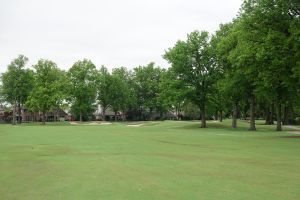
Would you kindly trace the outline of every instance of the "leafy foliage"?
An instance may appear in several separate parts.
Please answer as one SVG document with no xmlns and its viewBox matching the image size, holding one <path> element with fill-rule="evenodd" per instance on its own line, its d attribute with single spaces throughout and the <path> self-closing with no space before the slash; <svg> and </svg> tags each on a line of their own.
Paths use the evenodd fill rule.
<svg viewBox="0 0 300 200">
<path fill-rule="evenodd" d="M 178 41 L 173 48 L 169 48 L 165 53 L 164 58 L 169 61 L 172 65 L 173 70 L 182 81 L 185 85 L 186 91 L 188 91 L 188 98 L 196 105 L 198 105 L 201 111 L 202 121 L 201 127 L 206 127 L 205 118 L 205 107 L 207 100 L 207 96 L 211 91 L 212 86 L 216 77 L 216 72 L 217 70 L 211 58 L 211 50 L 209 42 L 209 37 L 208 32 L 201 32 L 195 31 L 189 34 L 186 41 Z"/>
<path fill-rule="evenodd" d="M 37 64 L 33 66 L 35 70 L 34 77 L 34 86 L 32 91 L 29 96 L 28 101 L 25 103 L 29 110 L 36 112 L 42 112 L 43 118 L 43 123 L 45 123 L 45 113 L 53 110 L 57 108 L 60 104 L 63 96 L 62 91 L 61 78 L 62 80 L 61 72 L 58 68 L 55 63 L 49 60 L 39 60 Z"/>
<path fill-rule="evenodd" d="M 96 67 L 90 60 L 84 59 L 84 60 L 76 62 L 70 69 L 68 73 L 70 83 L 70 87 L 71 105 L 72 103 L 71 109 L 75 116 L 79 116 L 80 122 L 84 119 L 91 119 L 92 114 L 95 110 L 96 88 L 96 82 L 95 84 L 96 76 Z"/>
</svg>

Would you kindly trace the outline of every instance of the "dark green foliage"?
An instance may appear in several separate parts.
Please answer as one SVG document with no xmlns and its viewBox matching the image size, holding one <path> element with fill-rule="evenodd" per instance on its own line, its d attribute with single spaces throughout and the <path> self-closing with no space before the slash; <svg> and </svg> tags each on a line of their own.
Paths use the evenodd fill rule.
<svg viewBox="0 0 300 200">
<path fill-rule="evenodd" d="M 76 62 L 70 69 L 68 73 L 70 84 L 71 109 L 73 114 L 81 121 L 84 120 L 92 120 L 92 115 L 95 110 L 96 90 L 96 86 L 95 82 L 96 78 L 96 68 L 94 64 L 89 60 L 84 59 L 84 60 Z"/>
<path fill-rule="evenodd" d="M 201 32 L 195 31 L 189 34 L 186 41 L 178 41 L 173 48 L 169 48 L 165 53 L 164 58 L 171 64 L 174 71 L 177 75 L 179 79 L 181 79 L 187 92 L 187 97 L 196 105 L 200 107 L 201 113 L 201 118 L 202 120 L 201 127 L 204 128 L 206 127 L 206 117 L 205 110 L 206 112 L 207 95 L 211 92 L 212 86 L 216 78 L 217 70 L 216 66 L 211 58 L 212 53 L 209 42 L 209 36 L 207 32 Z"/>
<path fill-rule="evenodd" d="M 20 56 L 12 61 L 8 66 L 8 68 L 6 72 L 2 74 L 1 79 L 2 80 L 1 95 L 3 99 L 3 101 L 9 102 L 14 107 L 13 110 L 15 113 L 18 106 L 18 123 L 21 123 L 21 107 L 27 100 L 29 94 L 32 89 L 33 85 L 33 73 L 30 69 L 25 69 L 25 66 L 28 60 L 28 58 L 22 55 L 20 55 Z M 15 114 L 13 114 L 13 123 L 15 123 Z"/>
<path fill-rule="evenodd" d="M 63 98 L 62 81 L 61 81 L 63 77 L 61 72 L 58 68 L 55 63 L 49 60 L 39 60 L 37 64 L 33 66 L 35 70 L 34 77 L 34 86 L 27 100 L 26 105 L 28 109 L 34 112 L 41 112 L 43 117 L 42 120 L 45 125 L 45 113 L 53 110 L 58 108 Z"/>
<path fill-rule="evenodd" d="M 183 104 L 185 103 L 186 99 L 187 93 L 185 89 L 183 81 L 178 77 L 173 68 L 170 68 L 162 74 L 160 83 L 159 88 L 160 91 L 159 96 L 159 100 L 161 103 L 163 108 L 173 111 L 177 117 L 178 120 L 180 117 L 181 112 L 183 108 Z"/>
<path fill-rule="evenodd" d="M 134 88 L 136 95 L 137 108 L 140 113 L 140 119 L 144 119 L 144 120 L 148 119 L 147 114 L 147 113 L 151 115 L 151 113 L 155 110 L 159 112 L 163 111 L 163 102 L 160 101 L 159 97 L 160 89 L 159 87 L 163 70 L 158 67 L 155 67 L 155 63 L 151 63 L 146 66 L 140 66 L 134 69 L 133 79 L 134 83 Z"/>
<path fill-rule="evenodd" d="M 39 111 L 44 113 L 58 106 L 71 106 L 72 113 L 81 120 L 91 120 L 97 104 L 101 104 L 103 120 L 105 120 L 105 112 L 108 108 L 115 112 L 115 120 L 121 114 L 124 121 L 126 116 L 133 120 L 162 119 L 164 113 L 171 111 L 180 119 L 184 113 L 188 119 L 201 119 L 201 127 L 206 127 L 206 119 L 213 119 L 222 121 L 223 116 L 232 117 L 232 127 L 237 129 L 237 119 L 242 118 L 250 121 L 249 130 L 256 130 L 255 120 L 259 118 L 265 119 L 265 123 L 270 125 L 277 121 L 277 131 L 281 130 L 281 124 L 297 123 L 299 115 L 300 81 L 300 3 L 296 0 L 245 0 L 236 18 L 226 24 L 221 24 L 219 29 L 212 37 L 205 31 L 195 31 L 188 34 L 186 40 L 179 40 L 173 47 L 168 49 L 163 56 L 172 66 L 168 69 L 156 67 L 154 63 L 137 67 L 130 71 L 123 67 L 113 69 L 111 73 L 103 65 L 98 71 L 92 61 L 86 60 L 76 62 L 68 72 L 60 71 L 53 62 L 41 59 L 35 67 L 35 73 L 24 68 L 27 61 L 26 57 L 20 56 L 9 65 L 7 72 L 2 74 L 2 81 L 0 102 L 9 103 L 15 108 L 27 102 L 27 106 L 33 111 Z"/>
<path fill-rule="evenodd" d="M 115 113 L 115 120 L 117 120 L 117 118 L 116 114 L 118 111 L 122 111 L 122 120 L 125 120 L 125 112 L 130 106 L 132 102 L 131 101 L 131 94 L 128 83 L 126 81 L 126 76 L 125 71 L 121 71 L 121 69 L 119 70 L 114 70 L 109 80 L 110 80 L 109 91 L 108 95 L 110 100 L 110 105 L 112 109 Z"/>
</svg>

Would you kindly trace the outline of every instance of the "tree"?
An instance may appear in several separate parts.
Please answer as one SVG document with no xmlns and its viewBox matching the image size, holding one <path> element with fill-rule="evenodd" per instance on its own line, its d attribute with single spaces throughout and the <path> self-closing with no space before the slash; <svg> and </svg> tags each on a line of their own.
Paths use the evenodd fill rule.
<svg viewBox="0 0 300 200">
<path fill-rule="evenodd" d="M 296 93 L 296 81 L 293 77 L 293 70 L 299 60 L 297 57 L 297 49 L 295 52 L 295 44 L 291 40 L 293 33 L 292 25 L 297 21 L 299 21 L 299 7 L 297 12 L 295 12 L 295 1 L 277 0 L 252 0 L 250 1 L 245 1 L 242 10 L 242 17 L 240 29 L 241 40 L 244 45 L 243 49 L 247 49 L 241 57 L 247 57 L 251 56 L 250 63 L 252 73 L 252 78 L 256 78 L 255 88 L 257 94 L 263 93 L 262 91 L 268 91 L 275 102 L 277 115 L 277 131 L 282 131 L 282 105 L 292 101 L 288 98 Z"/>
<path fill-rule="evenodd" d="M 97 73 L 96 87 L 97 89 L 97 99 L 99 102 L 102 108 L 102 115 L 103 119 L 101 120 L 105 120 L 105 114 L 106 110 L 110 105 L 110 95 L 109 97 L 110 92 L 111 76 L 106 67 L 104 66 L 103 65 Z"/>
<path fill-rule="evenodd" d="M 293 79 L 294 77 L 297 81 L 296 85 L 298 89 L 296 93 L 300 94 L 300 28 L 299 30 L 300 25 L 300 21 L 299 16 L 300 14 L 298 14 L 298 17 L 298 18 L 293 20 L 290 24 L 290 34 L 291 32 L 290 42 L 292 45 L 292 49 L 294 53 L 294 61 L 295 65 L 293 67 Z M 300 12 L 298 6 L 298 13 Z"/>
<path fill-rule="evenodd" d="M 111 105 L 113 109 L 113 110 L 117 110 L 122 111 L 122 120 L 125 121 L 126 117 L 125 112 L 132 108 L 136 105 L 136 99 L 133 88 L 131 88 L 132 77 L 132 73 L 125 68 L 123 67 L 119 67 L 121 68 L 116 68 L 112 70 L 112 74 L 111 79 L 112 77 L 112 81 L 111 87 L 113 88 L 109 91 L 115 91 L 114 96 L 112 92 L 110 92 Z"/>
<path fill-rule="evenodd" d="M 0 104 L 1 106 L 4 102 L 5 104 L 5 100 L 3 92 L 3 87 L 4 86 L 0 85 Z"/>
<path fill-rule="evenodd" d="M 152 111 L 161 109 L 161 105 L 158 100 L 159 90 L 159 84 L 161 76 L 162 71 L 159 67 L 155 67 L 155 63 L 150 63 L 146 66 L 140 66 L 136 68 L 134 68 L 134 88 L 136 93 L 137 101 L 137 105 L 144 120 L 149 117 L 145 117 L 146 111 L 149 111 L 149 115 L 151 116 Z"/>
<path fill-rule="evenodd" d="M 158 97 L 160 102 L 162 102 L 163 107 L 174 112 L 178 120 L 179 118 L 180 120 L 180 113 L 182 110 L 183 105 L 186 100 L 186 91 L 183 84 L 181 79 L 178 78 L 176 73 L 174 72 L 173 68 L 170 68 L 162 75 L 161 80 L 159 86 L 159 92 L 160 90 L 159 97 Z"/>
<path fill-rule="evenodd" d="M 211 58 L 211 50 L 209 44 L 209 37 L 208 32 L 202 31 L 204 32 L 195 31 L 189 34 L 186 41 L 178 41 L 173 48 L 169 48 L 165 53 L 164 58 L 171 64 L 179 79 L 181 79 L 185 86 L 186 91 L 188 91 L 188 98 L 196 105 L 198 105 L 201 112 L 201 128 L 206 128 L 206 117 L 205 110 L 206 112 L 207 95 L 210 93 L 212 84 L 214 83 L 215 75 L 216 70 Z"/>
<path fill-rule="evenodd" d="M 223 111 L 225 110 L 226 102 L 227 104 L 225 97 L 221 81 L 217 81 L 217 82 L 213 84 L 211 94 L 208 96 L 209 104 L 208 106 L 214 111 L 214 119 L 216 120 L 220 120 L 221 123 L 223 120 Z"/>
<path fill-rule="evenodd" d="M 231 53 L 237 48 L 238 42 L 238 32 L 236 31 L 239 20 L 237 19 L 232 22 L 227 24 L 221 24 L 220 29 L 216 32 L 211 41 L 214 51 L 214 57 L 217 64 L 222 72 L 221 77 L 217 84 L 220 91 L 224 98 L 230 101 L 232 106 L 232 110 L 231 114 L 232 118 L 232 128 L 237 128 L 237 119 L 238 115 L 239 105 L 246 97 L 244 93 L 247 89 L 248 83 L 244 77 L 244 75 L 239 68 L 240 66 L 235 63 L 231 63 Z"/>
<path fill-rule="evenodd" d="M 254 131 L 256 130 L 255 122 L 256 112 L 256 100 L 257 96 L 256 92 L 258 80 L 258 76 L 260 69 L 260 63 L 257 62 L 256 58 L 256 54 L 259 49 L 259 45 L 262 41 L 262 39 L 258 32 L 250 28 L 255 23 L 247 16 L 249 15 L 242 13 L 236 21 L 230 33 L 237 38 L 234 39 L 236 40 L 235 47 L 230 50 L 228 57 L 228 59 L 234 70 L 234 74 L 236 74 L 238 79 L 242 80 L 242 91 L 244 95 L 245 99 L 248 99 L 250 106 L 250 125 L 249 130 Z"/>
<path fill-rule="evenodd" d="M 55 63 L 49 60 L 40 59 L 37 64 L 32 67 L 35 69 L 34 78 L 34 85 L 26 103 L 29 110 L 36 112 L 42 112 L 42 123 L 45 124 L 46 118 L 46 112 L 52 111 L 58 107 L 62 100 L 62 88 L 61 82 L 62 75 L 61 77 L 61 72 Z"/>
<path fill-rule="evenodd" d="M 188 99 L 187 102 L 186 100 L 182 106 L 182 110 L 184 111 L 184 119 L 190 120 L 194 120 L 199 119 L 199 116 L 200 110 L 198 105 L 196 105 Z"/>
<path fill-rule="evenodd" d="M 70 92 L 71 100 L 71 109 L 73 113 L 77 116 L 79 116 L 79 121 L 83 121 L 84 118 L 89 119 L 94 111 L 95 110 L 96 90 L 96 82 L 95 84 L 96 76 L 96 68 L 94 64 L 90 60 L 84 59 L 85 60 L 75 62 L 68 72 L 68 76 L 71 84 Z"/>
<path fill-rule="evenodd" d="M 124 115 L 125 111 L 129 106 L 130 96 L 129 98 L 130 93 L 129 88 L 127 84 L 118 73 L 112 73 L 112 74 L 110 77 L 110 82 L 109 89 L 110 87 L 109 93 L 110 105 L 115 114 L 115 121 L 117 121 L 117 113 L 118 111 L 122 111 L 123 115 L 123 120 L 125 120 Z"/>
<path fill-rule="evenodd" d="M 8 66 L 8 68 L 6 72 L 2 74 L 2 94 L 5 100 L 8 102 L 13 105 L 13 118 L 12 123 L 15 124 L 15 114 L 17 106 L 18 108 L 18 123 L 21 123 L 22 119 L 21 118 L 21 109 L 22 105 L 26 102 L 33 85 L 33 74 L 31 70 L 25 68 L 26 63 L 28 62 L 28 58 L 22 55 L 20 55 L 20 56 L 12 61 Z"/>
</svg>

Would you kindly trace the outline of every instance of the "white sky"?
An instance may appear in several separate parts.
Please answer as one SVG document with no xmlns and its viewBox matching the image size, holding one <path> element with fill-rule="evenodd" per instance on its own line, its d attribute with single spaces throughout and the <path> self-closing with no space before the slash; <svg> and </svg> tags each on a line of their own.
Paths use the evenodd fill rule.
<svg viewBox="0 0 300 200">
<path fill-rule="evenodd" d="M 0 72 L 4 72 L 9 63 L 21 53 L 29 58 L 28 67 L 36 63 L 39 58 L 51 59 L 62 69 L 69 69 L 75 61 L 85 58 L 91 59 L 98 68 L 103 64 L 110 68 L 122 66 L 131 68 L 153 62 L 162 67 L 168 67 L 168 63 L 161 58 L 165 50 L 173 46 L 178 39 L 184 39 L 188 33 L 194 30 L 206 30 L 212 33 L 218 28 L 219 24 L 229 22 L 237 14 L 242 1 L 238 0 L 97 0 L 0 0 Z"/>
</svg>

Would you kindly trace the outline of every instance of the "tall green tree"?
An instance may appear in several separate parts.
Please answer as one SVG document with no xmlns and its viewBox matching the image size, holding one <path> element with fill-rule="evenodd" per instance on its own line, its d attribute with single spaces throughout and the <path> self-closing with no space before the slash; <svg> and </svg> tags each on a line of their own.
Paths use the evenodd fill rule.
<svg viewBox="0 0 300 200">
<path fill-rule="evenodd" d="M 293 32 L 292 25 L 297 21 L 299 21 L 299 13 L 294 13 L 295 3 L 294 1 L 279 0 L 253 0 L 249 1 L 245 1 L 242 10 L 240 32 L 240 39 L 244 45 L 243 48 L 245 50 L 240 57 L 247 57 L 251 56 L 251 59 L 246 59 L 251 62 L 247 64 L 252 68 L 246 71 L 255 71 L 252 77 L 257 80 L 251 83 L 256 84 L 255 89 L 259 95 L 261 91 L 267 90 L 273 98 L 275 102 L 277 114 L 277 131 L 282 131 L 282 105 L 291 101 L 289 97 L 293 96 L 296 92 L 295 85 L 296 81 L 293 77 L 293 70 L 297 64 L 297 60 L 299 61 L 297 49 L 295 52 L 295 45 L 292 39 Z"/>
<path fill-rule="evenodd" d="M 260 34 L 256 31 L 250 28 L 254 22 L 249 19 L 247 14 L 242 13 L 234 25 L 230 33 L 236 37 L 236 43 L 234 48 L 230 50 L 228 58 L 230 64 L 234 70 L 234 74 L 238 79 L 242 80 L 242 89 L 244 96 L 248 101 L 250 106 L 249 113 L 250 111 L 250 123 L 249 130 L 255 131 L 256 129 L 255 121 L 256 115 L 256 105 L 257 95 L 256 91 L 258 82 L 258 77 L 260 69 L 260 64 L 257 62 L 256 55 L 259 49 L 259 45 L 262 41 Z"/>
<path fill-rule="evenodd" d="M 161 76 L 162 70 L 161 68 L 155 66 L 155 63 L 150 63 L 146 66 L 140 66 L 136 68 L 134 68 L 134 88 L 136 93 L 137 101 L 137 105 L 140 112 L 143 116 L 141 117 L 145 119 L 149 117 L 145 117 L 146 112 L 149 112 L 150 117 L 152 113 L 155 109 L 156 110 L 160 112 L 161 104 L 158 97 L 159 95 L 159 84 Z"/>
<path fill-rule="evenodd" d="M 189 34 L 186 41 L 178 41 L 173 48 L 169 48 L 165 53 L 164 57 L 172 66 L 177 75 L 182 81 L 185 85 L 186 91 L 188 91 L 188 98 L 196 105 L 198 105 L 201 112 L 201 128 L 206 128 L 206 112 L 207 96 L 210 92 L 215 79 L 215 74 L 216 70 L 215 66 L 212 61 L 211 56 L 211 49 L 209 45 L 209 37 L 208 32 L 203 31 L 203 32 L 195 31 Z"/>
<path fill-rule="evenodd" d="M 102 108 L 102 120 L 105 120 L 105 114 L 107 109 L 110 105 L 110 93 L 111 75 L 108 71 L 108 70 L 105 66 L 101 66 L 100 70 L 98 70 L 97 75 L 96 83 L 97 95 L 97 99 Z"/>
<path fill-rule="evenodd" d="M 63 97 L 62 90 L 61 72 L 55 63 L 49 60 L 40 59 L 37 64 L 32 67 L 35 69 L 34 78 L 34 85 L 26 103 L 28 109 L 34 112 L 42 112 L 42 123 L 45 124 L 46 120 L 46 113 L 53 110 L 58 108 L 61 102 Z"/>
<path fill-rule="evenodd" d="M 176 115 L 177 119 L 180 119 L 180 114 L 183 108 L 184 102 L 185 104 L 187 94 L 183 84 L 182 80 L 178 78 L 176 73 L 174 72 L 173 68 L 170 68 L 162 75 L 159 87 L 160 87 L 159 91 L 160 91 L 159 95 L 159 99 L 162 103 L 164 108 L 171 111 Z"/>
<path fill-rule="evenodd" d="M 12 61 L 8 66 L 8 68 L 6 72 L 2 74 L 1 81 L 2 79 L 2 94 L 4 99 L 12 105 L 13 105 L 13 118 L 12 123 L 15 124 L 16 108 L 18 108 L 18 123 L 21 123 L 21 109 L 22 105 L 26 102 L 29 94 L 32 89 L 33 83 L 33 74 L 31 70 L 25 68 L 26 63 L 28 62 L 28 58 L 22 55 L 20 55 L 20 56 Z"/>
<path fill-rule="evenodd" d="M 129 107 L 130 99 L 129 94 L 130 96 L 130 91 L 128 86 L 126 82 L 116 73 L 112 73 L 111 77 L 110 78 L 110 84 L 109 89 L 110 87 L 109 93 L 110 105 L 115 114 L 115 122 L 117 119 L 117 113 L 118 111 L 122 111 L 123 115 L 123 120 L 125 120 L 124 116 L 126 116 L 124 114 L 128 107 Z"/>
<path fill-rule="evenodd" d="M 116 91 L 114 95 L 110 95 L 112 109 L 122 111 L 122 120 L 125 121 L 126 119 L 126 111 L 127 111 L 132 108 L 136 105 L 136 97 L 134 91 L 132 87 L 132 72 L 128 71 L 126 68 L 122 67 L 118 68 L 116 68 L 112 70 L 112 85 L 113 89 L 110 90 L 112 91 Z"/>
<path fill-rule="evenodd" d="M 83 122 L 83 119 L 90 119 L 95 109 L 96 91 L 96 67 L 90 60 L 84 59 L 85 60 L 75 62 L 68 72 L 68 76 L 71 84 L 70 90 L 71 102 L 71 109 L 75 116 L 79 116 L 79 120 Z"/>
<path fill-rule="evenodd" d="M 231 55 L 237 47 L 238 43 L 238 37 L 237 24 L 239 23 L 238 18 L 232 22 L 227 24 L 221 24 L 219 30 L 216 32 L 211 41 L 214 52 L 214 59 L 222 73 L 221 79 L 218 80 L 219 89 L 224 98 L 231 102 L 232 107 L 231 112 L 232 124 L 232 128 L 237 128 L 237 120 L 239 107 L 241 102 L 245 100 L 246 96 L 244 91 L 246 91 L 248 86 L 247 79 L 244 78 L 243 69 L 239 70 L 240 66 L 233 62 L 232 64 L 232 59 Z"/>
</svg>

